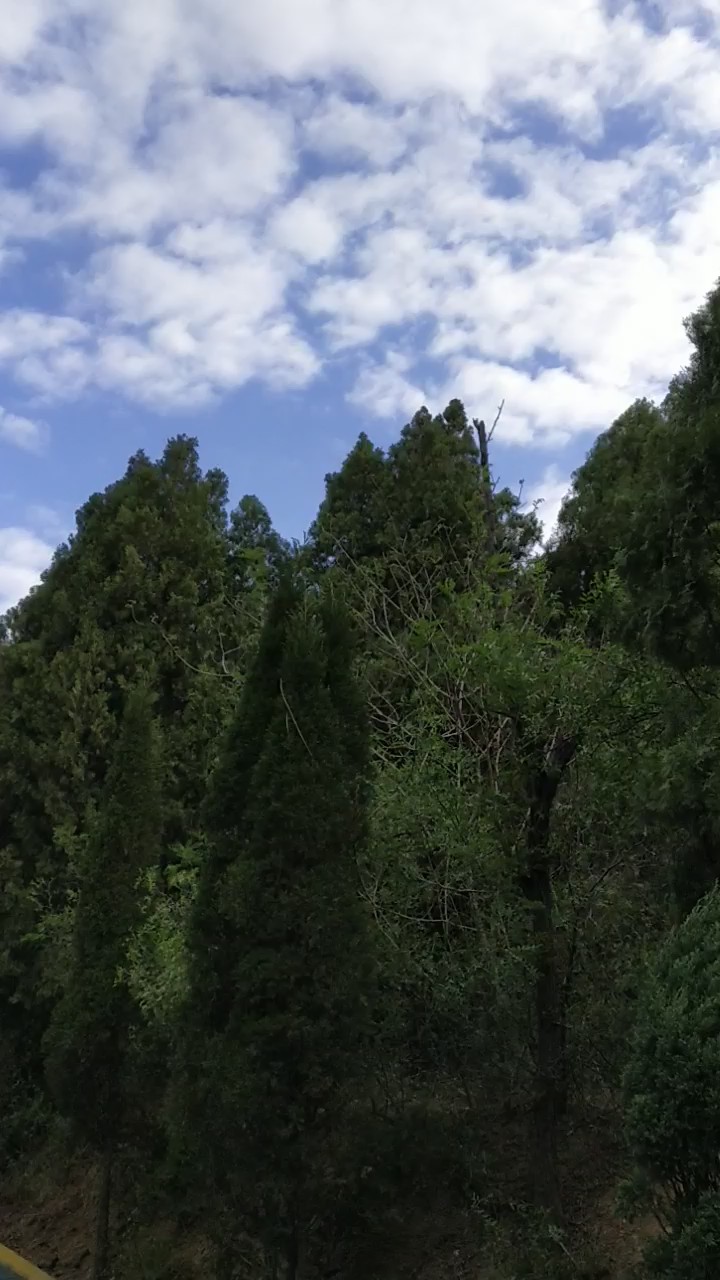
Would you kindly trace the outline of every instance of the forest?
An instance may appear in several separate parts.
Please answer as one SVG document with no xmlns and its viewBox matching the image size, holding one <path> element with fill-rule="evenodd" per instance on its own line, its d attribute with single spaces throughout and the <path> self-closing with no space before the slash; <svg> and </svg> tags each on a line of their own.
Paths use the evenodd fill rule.
<svg viewBox="0 0 720 1280">
<path fill-rule="evenodd" d="M 436 417 L 422 407 L 386 451 L 363 435 L 334 474 L 305 540 L 286 542 L 255 495 L 229 510 L 227 477 L 200 467 L 196 440 L 177 434 L 156 462 L 139 452 L 116 483 L 87 500 L 41 583 L 1 621 L 0 670 L 0 1238 L 55 1276 L 111 1280 L 565 1280 L 657 1276 L 688 1280 L 720 1275 L 720 486 L 720 285 L 685 323 L 692 353 L 660 404 L 637 400 L 599 437 L 575 475 L 553 539 L 543 545 L 538 514 L 492 477 L 492 421 L 473 418 L 457 399 Z"/>
</svg>

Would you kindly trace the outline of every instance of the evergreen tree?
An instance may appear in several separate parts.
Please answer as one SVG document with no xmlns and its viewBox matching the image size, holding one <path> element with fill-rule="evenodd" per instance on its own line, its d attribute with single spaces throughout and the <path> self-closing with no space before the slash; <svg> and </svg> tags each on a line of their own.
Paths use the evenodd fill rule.
<svg viewBox="0 0 720 1280">
<path fill-rule="evenodd" d="M 245 495 L 231 513 L 228 534 L 231 572 L 234 594 L 245 596 L 260 584 L 277 585 L 277 577 L 290 552 L 289 546 L 274 529 L 267 509 L 255 495 Z"/>
<path fill-rule="evenodd" d="M 138 687 L 127 695 L 121 730 L 82 873 L 75 917 L 73 960 L 66 989 L 53 1014 L 46 1040 L 48 1081 L 58 1106 L 102 1158 L 102 1185 L 100 1190 L 93 1277 L 102 1277 L 107 1266 L 108 1220 L 113 1156 L 129 1119 L 130 1095 L 130 1039 L 135 1012 L 126 986 L 119 975 L 138 916 L 137 882 L 143 870 L 159 862 L 162 821 L 158 746 L 148 691 Z"/>
<path fill-rule="evenodd" d="M 693 346 L 689 365 L 672 383 L 661 409 L 639 400 L 601 437 L 574 478 L 574 490 L 560 515 L 560 541 L 550 560 L 565 600 L 575 600 L 597 574 L 613 570 L 627 594 L 620 630 L 624 638 L 637 646 L 650 647 L 665 660 L 683 669 L 720 665 L 720 599 L 717 568 L 720 538 L 720 290 L 716 288 L 684 325 Z"/>
<path fill-rule="evenodd" d="M 272 599 L 236 712 L 229 726 L 204 807 L 205 828 L 211 842 L 201 868 L 197 900 L 191 921 L 189 945 L 192 958 L 193 1011 L 194 1025 L 209 1035 L 225 1026 L 233 995 L 232 975 L 244 942 L 227 913 L 225 882 L 229 867 L 234 861 L 246 835 L 246 813 L 251 793 L 253 774 L 261 754 L 278 695 L 278 675 L 284 650 L 289 619 L 299 603 L 300 595 L 289 574 L 284 574 Z"/>
<path fill-rule="evenodd" d="M 309 1226 L 330 1170 L 329 1145 L 361 1060 L 372 968 L 366 922 L 358 891 L 356 859 L 366 839 L 368 749 L 362 702 L 350 671 L 350 632 L 338 603 L 305 598 L 288 611 L 287 600 L 276 602 L 263 634 L 254 674 L 258 692 L 245 694 L 214 787 L 209 834 L 214 872 L 208 876 L 196 923 L 189 1041 L 194 1098 L 188 1117 L 208 1158 L 216 1207 L 237 1213 L 265 1248 L 272 1274 L 282 1256 L 288 1280 L 298 1276 Z M 208 917 L 220 925 L 213 944 L 215 958 L 207 965 L 203 954 Z"/>
<path fill-rule="evenodd" d="M 391 447 L 388 458 L 393 484 L 393 497 L 391 518 L 393 542 L 421 560 L 443 561 L 460 575 L 468 560 L 481 551 L 485 503 L 478 448 L 461 401 L 452 400 L 443 414 L 432 417 L 424 406 L 403 430 L 399 441 Z"/>
<path fill-rule="evenodd" d="M 651 1245 L 648 1258 L 653 1274 L 685 1280 L 717 1274 L 720 1263 L 720 1034 L 720 895 L 715 887 L 666 940 L 646 976 L 625 1079 L 626 1104 L 625 1131 L 635 1171 L 623 1190 L 628 1208 L 652 1208 L 663 1229 L 663 1237 Z"/>
<path fill-rule="evenodd" d="M 648 400 L 639 400 L 622 414 L 595 442 L 583 464 L 574 474 L 572 490 L 562 504 L 555 543 L 548 556 L 552 584 L 567 605 L 575 605 L 592 587 L 596 579 L 611 570 L 623 571 L 625 560 L 624 535 L 641 500 L 649 465 L 664 431 L 662 411 Z"/>
<path fill-rule="evenodd" d="M 157 462 L 138 452 L 130 461 L 125 474 L 103 492 L 93 495 L 78 511 L 75 531 L 57 553 L 41 584 L 7 616 L 6 643 L 0 645 L 0 852 L 15 865 L 24 909 L 12 909 L 9 895 L 0 900 L 0 1020 L 7 1036 L 22 1022 L 17 1042 L 22 1075 L 39 1082 L 42 1078 L 41 1038 L 60 985 L 57 956 L 39 941 L 48 917 L 68 916 L 77 852 L 87 839 L 113 753 L 125 690 L 142 678 L 155 693 L 155 712 L 163 737 L 164 848 L 191 840 L 215 757 L 218 738 L 249 641 L 254 643 L 260 622 L 254 586 L 234 581 L 225 509 L 227 481 L 219 471 L 201 471 L 196 441 L 180 436 L 170 440 Z"/>
<path fill-rule="evenodd" d="M 383 451 L 373 445 L 365 433 L 361 433 L 356 444 L 346 458 L 340 471 L 328 474 L 325 479 L 326 490 L 325 497 L 310 533 L 316 563 L 321 569 L 338 562 L 352 568 L 383 555 L 388 549 L 391 481 L 390 470 Z"/>
</svg>

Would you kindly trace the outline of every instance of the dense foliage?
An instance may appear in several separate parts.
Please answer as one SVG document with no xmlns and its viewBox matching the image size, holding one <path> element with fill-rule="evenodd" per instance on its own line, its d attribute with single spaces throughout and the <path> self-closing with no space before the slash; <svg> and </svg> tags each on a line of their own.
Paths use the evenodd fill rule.
<svg viewBox="0 0 720 1280">
<path fill-rule="evenodd" d="M 649 1203 L 668 1234 L 653 1251 L 652 1259 L 658 1272 L 676 1277 L 714 1274 L 720 1264 L 720 969 L 720 897 L 715 887 L 662 946 L 646 977 L 625 1080 L 627 1099 L 627 1134 L 636 1169 L 624 1192 L 633 1207 Z"/>
<path fill-rule="evenodd" d="M 88 501 L 39 586 L 5 617 L 0 636 L 0 1157 L 4 1168 L 61 1148 L 98 1167 L 96 1276 L 136 1274 L 130 1258 L 161 1220 L 202 1245 L 219 1280 L 422 1274 L 404 1261 L 419 1233 L 429 1253 L 443 1251 L 431 1224 L 448 1223 L 456 1276 L 472 1255 L 503 1277 L 613 1274 L 585 1228 L 626 1174 L 626 1203 L 656 1211 L 660 1225 L 646 1262 L 657 1274 L 690 1280 L 716 1271 L 720 1227 L 718 1063 L 718 875 L 720 871 L 720 542 L 720 290 L 686 324 L 694 354 L 660 406 L 638 400 L 598 440 L 576 474 L 551 546 L 542 548 L 537 515 L 492 482 L 486 427 L 455 400 L 437 417 L 422 408 L 386 451 L 362 435 L 327 488 L 305 545 L 288 545 L 256 496 L 228 511 L 226 477 L 200 469 L 195 441 L 177 436 L 156 463 L 139 453 L 118 482 Z M 173 1276 L 169 1246 L 152 1274 Z"/>
</svg>

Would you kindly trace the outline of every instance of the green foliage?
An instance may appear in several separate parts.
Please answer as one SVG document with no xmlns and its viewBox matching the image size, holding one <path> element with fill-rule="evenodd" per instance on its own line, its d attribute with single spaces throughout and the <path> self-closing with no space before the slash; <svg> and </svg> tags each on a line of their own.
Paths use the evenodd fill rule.
<svg viewBox="0 0 720 1280">
<path fill-rule="evenodd" d="M 667 939 L 650 968 L 641 1000 L 625 1079 L 627 1140 L 636 1171 L 626 1193 L 626 1200 L 651 1206 L 668 1234 L 669 1242 L 657 1256 L 665 1260 L 659 1274 L 691 1276 L 687 1260 L 706 1247 L 717 1251 L 720 1241 L 717 1231 L 717 1205 L 720 1199 L 720 1004 L 720 893 L 714 888 Z"/>
<path fill-rule="evenodd" d="M 621 415 L 608 430 L 599 436 L 581 467 L 574 473 L 572 491 L 563 504 L 559 515 L 557 540 L 550 557 L 554 585 L 568 601 L 579 602 L 598 576 L 624 567 L 626 551 L 625 531 L 634 522 L 641 488 L 646 482 L 646 471 L 655 453 L 658 435 L 663 431 L 663 413 L 648 400 L 639 400 Z"/>
<path fill-rule="evenodd" d="M 573 491 L 560 514 L 560 537 L 551 559 L 556 582 L 566 600 L 577 599 L 596 574 L 615 568 L 628 590 L 627 609 L 621 623 L 621 634 L 635 644 L 649 645 L 663 658 L 684 670 L 718 663 L 720 628 L 717 562 L 720 526 L 720 402 L 717 354 L 720 349 L 720 290 L 715 289 L 701 308 L 685 324 L 693 349 L 689 367 L 673 382 L 662 409 L 639 400 L 597 441 L 584 465 L 575 474 Z"/>
<path fill-rule="evenodd" d="M 716 1275 L 720 1262 L 720 1197 L 714 1192 L 701 1196 L 691 1219 L 671 1238 L 662 1238 L 654 1242 L 647 1251 L 646 1263 L 649 1274 L 671 1280 L 695 1280 Z"/>
<path fill-rule="evenodd" d="M 339 472 L 326 476 L 326 496 L 310 535 L 314 560 L 321 566 L 339 565 L 351 573 L 384 565 L 381 576 L 387 590 L 392 591 L 394 557 L 426 579 L 468 587 L 479 564 L 488 557 L 490 544 L 489 517 L 493 521 L 492 541 L 519 564 L 540 535 L 536 517 L 520 513 L 520 502 L 506 489 L 492 496 L 490 477 L 482 472 L 477 444 L 463 405 L 454 399 L 443 413 L 434 417 L 423 407 L 403 429 L 399 440 L 384 455 L 363 433 Z"/>
<path fill-rule="evenodd" d="M 93 829 L 115 743 L 126 690 L 143 681 L 153 690 L 155 713 L 163 735 L 161 828 L 167 851 L 198 838 L 199 815 L 217 752 L 218 738 L 261 623 L 273 571 L 285 551 L 255 499 L 244 499 L 227 524 L 225 479 L 220 472 L 201 472 L 195 441 L 179 436 L 170 441 L 157 463 L 138 453 L 122 477 L 79 509 L 75 533 L 58 551 L 40 586 L 7 615 L 0 651 L 0 866 L 12 868 L 0 904 L 0 1015 L 4 1036 L 15 1036 L 18 1067 L 40 1086 L 43 1078 L 41 1040 L 63 982 L 82 851 Z"/>
<path fill-rule="evenodd" d="M 142 686 L 127 695 L 121 730 L 94 831 L 81 872 L 73 935 L 73 955 L 66 989 L 56 1007 L 47 1037 L 47 1074 L 60 1111 L 72 1118 L 84 1136 L 100 1149 L 116 1139 L 127 1109 L 127 1050 L 133 1015 L 132 1000 L 120 974 L 128 942 L 138 917 L 137 883 L 145 869 L 157 863 L 160 856 L 161 801 L 159 752 L 148 692 Z"/>
<path fill-rule="evenodd" d="M 329 565 L 340 556 L 353 566 L 382 555 L 387 551 L 389 507 L 392 481 L 383 451 L 375 447 L 363 432 L 339 471 L 326 476 L 326 494 L 311 533 L 315 558 L 320 565 Z"/>
<path fill-rule="evenodd" d="M 128 943 L 126 969 L 121 974 L 147 1026 L 170 1048 L 173 1044 L 178 1022 L 189 992 L 188 930 L 197 895 L 198 867 L 204 851 L 194 847 L 173 849 L 169 866 L 164 874 L 155 866 L 144 875 L 144 895 L 139 902 L 140 921 Z"/>
<path fill-rule="evenodd" d="M 301 599 L 287 583 L 270 609 L 251 678 L 221 758 L 209 813 L 210 848 L 192 930 L 190 1015 L 187 1052 L 194 1096 L 192 1107 L 220 1206 L 240 1196 L 244 1219 L 258 1231 L 270 1254 L 279 1248 L 291 1260 L 312 1217 L 311 1190 L 325 1178 L 326 1144 L 336 1125 L 350 1082 L 361 1070 L 372 970 L 367 922 L 358 894 L 356 860 L 366 838 L 367 752 L 362 704 L 350 674 L 350 633 L 338 601 Z"/>
</svg>

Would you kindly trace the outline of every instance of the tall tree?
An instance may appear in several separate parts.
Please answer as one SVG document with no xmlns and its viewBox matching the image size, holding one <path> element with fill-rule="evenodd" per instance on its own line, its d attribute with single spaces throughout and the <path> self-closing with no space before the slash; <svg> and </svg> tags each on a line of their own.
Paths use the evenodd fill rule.
<svg viewBox="0 0 720 1280">
<path fill-rule="evenodd" d="M 368 791 L 368 748 L 362 701 L 351 674 L 351 634 L 340 605 L 330 598 L 293 600 L 288 587 L 269 614 L 253 674 L 221 758 L 209 812 L 210 853 L 193 932 L 195 952 L 188 1032 L 192 1124 L 197 1124 L 218 1206 L 235 1215 L 263 1242 L 273 1276 L 281 1259 L 288 1280 L 299 1275 L 314 1202 L 328 1173 L 328 1148 L 359 1063 L 366 1026 L 372 964 L 367 926 L 358 891 L 356 860 L 366 838 Z"/>
<path fill-rule="evenodd" d="M 66 989 L 54 1012 L 46 1038 L 48 1080 L 59 1107 L 100 1155 L 102 1164 L 93 1273 L 94 1280 L 104 1276 L 108 1265 L 108 1226 L 113 1158 L 130 1115 L 130 1038 L 135 1011 L 126 984 L 119 975 L 139 913 L 137 882 L 142 872 L 159 861 L 162 823 L 159 750 L 148 691 L 140 686 L 127 695 L 120 734 L 82 871 L 74 926 L 74 952 Z"/>
<path fill-rule="evenodd" d="M 576 605 L 591 588 L 595 579 L 611 570 L 623 572 L 627 550 L 624 540 L 625 532 L 633 521 L 652 460 L 665 429 L 662 411 L 648 400 L 639 400 L 616 419 L 610 428 L 599 436 L 573 477 L 572 489 L 561 506 L 557 536 L 547 558 L 553 585 L 567 605 Z"/>
<path fill-rule="evenodd" d="M 681 669 L 720 665 L 720 598 L 717 569 L 720 539 L 720 288 L 716 288 L 685 324 L 693 348 L 688 368 L 673 381 L 661 410 L 642 400 L 631 407 L 597 443 L 574 478 L 574 488 L 560 515 L 560 538 L 551 560 L 558 573 L 558 583 L 566 593 L 586 590 L 593 575 L 613 570 L 627 593 L 621 624 L 623 637 L 654 652 Z"/>
<path fill-rule="evenodd" d="M 155 712 L 162 729 L 165 849 L 191 838 L 216 754 L 218 729 L 230 707 L 232 687 L 260 623 L 255 584 L 237 582 L 233 567 L 237 539 L 230 548 L 225 508 L 227 483 L 222 473 L 200 469 L 197 442 L 182 436 L 170 440 L 157 462 L 140 453 L 131 458 L 125 474 L 103 492 L 93 495 L 78 512 L 75 532 L 58 551 L 41 584 L 7 616 L 6 643 L 0 645 L 0 851 L 13 862 L 24 910 L 10 910 L 0 901 L 0 926 L 6 958 L 0 957 L 0 996 L 4 1028 L 25 1019 L 18 1043 L 24 1071 L 37 1076 L 40 1043 L 60 971 L 52 948 L 39 944 L 45 917 L 63 914 L 75 881 L 74 852 L 86 840 L 112 755 L 126 688 L 143 678 L 156 694 Z"/>
<path fill-rule="evenodd" d="M 720 895 L 715 887 L 667 939 L 646 971 L 625 1079 L 626 1105 L 625 1132 L 635 1169 L 625 1189 L 628 1206 L 652 1209 L 664 1233 L 648 1250 L 653 1274 L 679 1280 L 716 1274 L 720 1261 L 720 1165 L 718 1159 L 720 1136 Z"/>
<path fill-rule="evenodd" d="M 356 444 L 348 455 L 339 471 L 327 474 L 325 497 L 311 530 L 311 539 L 316 566 L 323 568 L 339 561 L 354 566 L 383 555 L 387 549 L 390 494 L 392 482 L 388 463 L 382 450 L 374 446 L 365 433 L 361 433 Z"/>
</svg>

